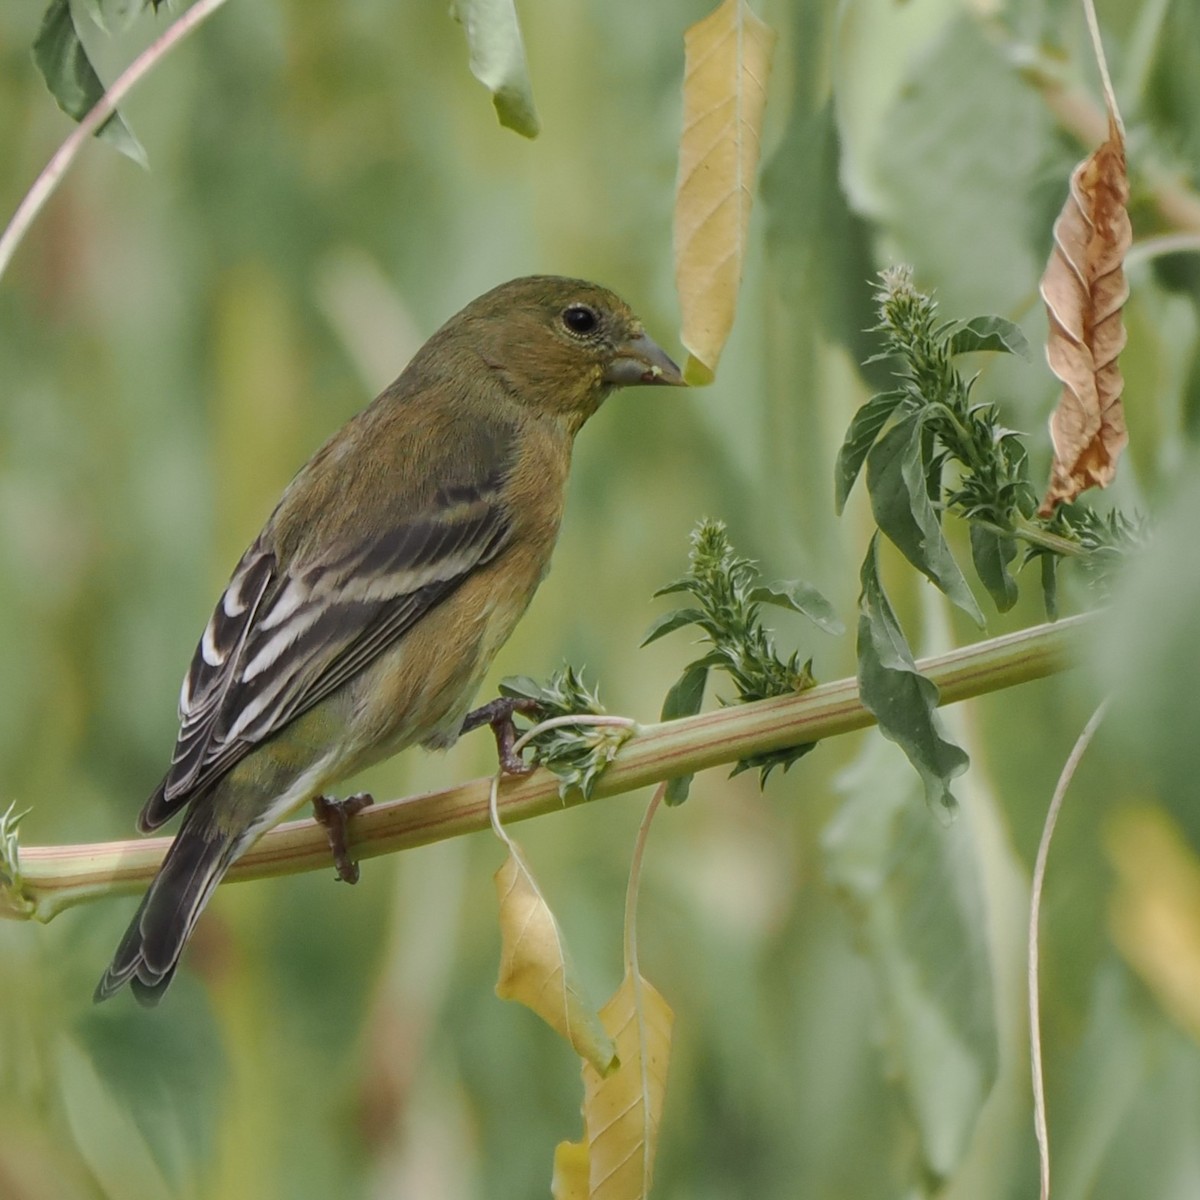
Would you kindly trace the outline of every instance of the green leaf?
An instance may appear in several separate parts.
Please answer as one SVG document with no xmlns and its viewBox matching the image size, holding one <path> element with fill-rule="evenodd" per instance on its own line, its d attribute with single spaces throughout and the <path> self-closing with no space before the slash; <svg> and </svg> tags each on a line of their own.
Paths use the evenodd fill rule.
<svg viewBox="0 0 1200 1200">
<path fill-rule="evenodd" d="M 858 628 L 858 678 L 862 703 L 874 715 L 884 736 L 899 745 L 922 778 L 928 802 L 950 808 L 956 805 L 948 784 L 968 767 L 968 755 L 947 736 L 937 711 L 939 692 L 935 684 L 920 673 L 878 575 L 878 534 L 873 536 L 861 570 L 860 618 Z"/>
<path fill-rule="evenodd" d="M 1009 570 L 1009 565 L 1017 555 L 1016 540 L 972 522 L 970 526 L 970 541 L 973 561 L 980 580 L 988 591 L 1000 612 L 1005 612 L 1012 608 L 1018 598 L 1018 587 L 1015 579 Z"/>
<path fill-rule="evenodd" d="M 927 1171 L 938 1180 L 949 1178 L 964 1159 L 995 1081 L 999 1058 L 995 982 L 992 967 L 994 924 L 988 921 L 989 894 L 983 864 L 989 860 L 988 836 L 971 816 L 947 824 L 933 819 L 910 772 L 897 771 L 896 752 L 880 736 L 865 738 L 863 751 L 836 781 L 845 799 L 822 833 L 821 850 L 826 874 L 854 924 L 855 942 L 864 950 L 878 984 L 880 1025 L 888 1075 L 905 1094 Z"/>
<path fill-rule="evenodd" d="M 795 746 L 748 757 L 737 762 L 729 774 L 731 778 L 745 771 L 758 770 L 760 774 L 760 788 L 764 788 L 771 773 L 778 767 L 782 767 L 785 772 L 797 761 L 815 749 L 819 742 L 807 742 Z"/>
<path fill-rule="evenodd" d="M 653 622 L 645 634 L 641 643 L 643 647 L 675 630 L 697 622 L 703 619 L 704 615 L 701 610 L 693 608 L 686 608 L 672 611 L 660 617 Z"/>
<path fill-rule="evenodd" d="M 83 6 L 99 29 L 109 34 L 121 33 L 130 27 L 140 13 L 147 5 L 147 0 L 83 0 Z"/>
<path fill-rule="evenodd" d="M 835 510 L 840 514 L 867 455 L 887 421 L 906 395 L 901 390 L 876 394 L 855 413 L 837 457 L 835 468 Z"/>
<path fill-rule="evenodd" d="M 1015 69 L 1006 48 L 990 38 L 986 23 L 960 5 L 941 4 L 942 13 L 957 12 L 935 36 L 930 26 L 919 50 L 896 62 L 904 77 L 888 110 L 872 125 L 872 168 L 878 189 L 869 210 L 889 213 L 888 232 L 893 256 L 921 265 L 921 276 L 936 281 L 946 304 L 954 312 L 1009 311 L 1026 302 L 1030 278 L 1036 278 L 1044 266 L 1044 250 L 1036 250 L 1027 230 L 1040 227 L 1035 188 L 1012 188 L 1012 179 L 1036 179 L 1049 146 L 1054 144 L 1053 118 L 1038 93 Z M 890 46 L 875 44 L 874 53 L 894 56 Z"/>
<path fill-rule="evenodd" d="M 948 340 L 947 347 L 951 355 L 979 351 L 1005 352 L 1015 354 L 1027 360 L 1031 358 L 1030 348 L 1024 333 L 1018 325 L 1000 316 L 981 316 L 972 319 L 956 330 Z"/>
<path fill-rule="evenodd" d="M 670 807 L 681 805 L 689 797 L 690 787 L 694 779 L 694 774 L 681 775 L 668 780 L 664 794 L 664 801 Z"/>
<path fill-rule="evenodd" d="M 816 588 L 802 580 L 774 582 L 754 588 L 750 594 L 751 602 L 772 604 L 802 614 L 827 633 L 837 636 L 845 632 L 844 623 L 838 618 L 832 605 Z"/>
<path fill-rule="evenodd" d="M 543 702 L 545 695 L 545 689 L 541 683 L 529 676 L 522 675 L 518 676 L 506 676 L 498 683 L 498 691 L 501 696 L 520 699 L 529 699 Z"/>
<path fill-rule="evenodd" d="M 692 664 L 666 694 L 661 712 L 661 719 L 665 721 L 677 719 L 697 714 L 701 708 L 709 669 L 707 665 Z"/>
<path fill-rule="evenodd" d="M 913 413 L 902 419 L 877 442 L 867 456 L 867 479 L 874 516 L 880 529 L 918 570 L 924 574 L 981 627 L 984 623 L 983 615 L 946 541 L 928 492 L 927 467 L 923 453 L 924 413 Z"/>
<path fill-rule="evenodd" d="M 10 802 L 8 808 L 0 814 L 0 891 L 9 893 L 4 898 L 10 909 L 23 912 L 31 902 L 22 897 L 22 879 L 19 849 L 19 825 L 31 810 L 16 811 L 15 802 Z"/>
<path fill-rule="evenodd" d="M 105 90 L 80 40 L 68 0 L 52 0 L 44 14 L 42 24 L 33 46 L 34 60 L 51 93 L 62 110 L 78 122 L 98 103 Z M 118 114 L 114 112 L 97 131 L 97 136 L 105 138 L 117 149 L 144 167 L 149 165 L 144 149 Z"/>
<path fill-rule="evenodd" d="M 451 6 L 451 15 L 465 28 L 470 54 L 470 69 L 473 75 L 489 89 L 501 124 L 528 138 L 535 138 L 540 130 L 540 122 L 535 108 L 519 24 L 513 0 L 456 0 Z"/>
<path fill-rule="evenodd" d="M 709 667 L 701 663 L 693 663 L 667 693 L 661 711 L 661 719 L 665 721 L 695 715 L 701 710 Z M 670 806 L 681 804 L 687 799 L 694 774 L 688 774 L 669 779 L 664 796 L 665 802 Z"/>
<path fill-rule="evenodd" d="M 652 593 L 652 597 L 656 598 L 667 595 L 692 591 L 695 583 L 694 576 L 688 575 L 675 580 L 659 588 Z"/>
<path fill-rule="evenodd" d="M 623 744 L 632 734 L 631 725 L 589 725 L 586 716 L 606 714 L 595 689 L 588 687 L 581 674 L 569 665 L 564 665 L 544 684 L 525 676 L 507 677 L 500 681 L 499 690 L 502 696 L 533 700 L 537 706 L 536 720 L 567 716 L 580 718 L 579 724 L 546 729 L 534 735 L 530 744 L 537 763 L 552 771 L 558 777 L 560 795 L 565 796 L 573 789 L 578 789 L 586 799 L 591 797 L 595 784 Z"/>
<path fill-rule="evenodd" d="M 220 1040 L 209 1009 L 198 989 L 176 988 L 169 1009 L 149 1011 L 114 1005 L 90 1011 L 78 1021 L 75 1032 L 103 1088 L 103 1098 L 115 1109 L 131 1118 L 155 1163 L 178 1193 L 188 1193 L 211 1159 L 215 1146 L 225 1065 Z"/>
<path fill-rule="evenodd" d="M 1056 555 L 1048 553 L 1041 554 L 1041 578 L 1044 606 L 1048 619 L 1052 621 L 1057 619 L 1058 614 L 1057 591 L 1057 570 L 1058 560 Z"/>
<path fill-rule="evenodd" d="M 778 12 L 778 21 L 792 20 L 792 46 L 812 49 L 812 70 L 793 70 L 792 106 L 779 147 L 764 167 L 761 181 L 769 264 L 792 311 L 812 312 L 831 337 L 843 345 L 853 361 L 865 364 L 873 347 L 871 290 L 864 283 L 873 271 L 872 225 L 847 202 L 840 173 L 842 151 L 835 105 L 831 97 L 814 110 L 812 81 L 823 68 L 822 50 L 828 37 L 812 27 L 822 20 L 814 15 L 814 5 L 792 5 Z M 827 3 L 829 26 L 839 20 Z"/>
</svg>

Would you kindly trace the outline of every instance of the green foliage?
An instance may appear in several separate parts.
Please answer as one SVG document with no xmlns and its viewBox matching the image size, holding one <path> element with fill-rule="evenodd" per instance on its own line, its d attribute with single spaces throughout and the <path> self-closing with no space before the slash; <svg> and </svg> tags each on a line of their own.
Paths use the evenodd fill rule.
<svg viewBox="0 0 1200 1200">
<path fill-rule="evenodd" d="M 1115 513 L 1103 518 L 1083 504 L 1061 505 L 1050 519 L 1036 516 L 1037 496 L 1028 479 L 1027 454 L 1022 436 L 1004 425 L 997 405 L 972 402 L 973 379 L 965 379 L 953 359 L 967 352 L 994 351 L 1030 357 L 1022 330 L 1004 318 L 988 315 L 961 322 L 941 322 L 934 299 L 915 288 L 909 268 L 894 268 L 884 272 L 877 297 L 885 359 L 894 363 L 899 388 L 873 397 L 855 415 L 838 457 L 835 484 L 840 509 L 865 461 L 873 511 L 878 527 L 913 564 L 980 625 L 984 621 L 942 530 L 944 513 L 951 512 L 971 522 L 971 554 L 977 573 L 999 611 L 1007 611 L 1017 600 L 1017 584 L 1009 568 L 1017 555 L 1016 540 L 1028 542 L 1026 561 L 1041 557 L 1082 559 L 1091 578 L 1102 582 L 1145 537 L 1144 523 Z M 944 483 L 945 467 L 956 468 L 952 482 Z M 1046 603 L 1050 612 L 1053 594 L 1047 586 Z"/>
<path fill-rule="evenodd" d="M 941 530 L 943 510 L 952 509 L 968 519 L 987 522 L 1001 537 L 1012 534 L 1036 509 L 1036 497 L 1026 477 L 1026 451 L 1016 435 L 1002 425 L 996 405 L 971 403 L 972 385 L 954 368 L 954 356 L 971 351 L 992 350 L 1028 355 L 1028 347 L 1019 329 L 1000 317 L 982 317 L 960 323 L 939 323 L 936 302 L 913 286 L 911 272 L 903 267 L 885 272 L 877 296 L 885 356 L 894 363 L 899 389 L 871 399 L 852 425 L 839 457 L 838 490 L 844 498 L 865 459 L 873 510 L 879 527 L 908 559 L 980 625 L 983 619 Z M 988 564 L 981 577 L 1002 612 L 1015 599 L 1007 574 L 1007 550 L 981 550 L 975 560 Z M 942 470 L 951 461 L 958 467 L 957 481 L 943 496 Z M 900 414 L 896 424 L 880 437 L 889 417 Z"/>
<path fill-rule="evenodd" d="M 76 120 L 81 120 L 94 106 L 105 90 L 79 35 L 69 0 L 51 0 L 44 14 L 41 28 L 33 46 L 34 58 L 46 84 L 61 109 Z M 114 112 L 97 131 L 97 136 L 106 138 L 119 150 L 143 166 L 148 166 L 144 149 L 118 113 Z"/>
<path fill-rule="evenodd" d="M 608 715 L 599 700 L 597 690 L 589 687 L 571 665 L 564 665 L 544 684 L 524 676 L 504 678 L 498 687 L 502 696 L 529 701 L 537 706 L 530 718 L 538 722 L 576 717 L 580 718 L 578 725 L 562 724 L 535 733 L 527 744 L 533 748 L 536 762 L 558 776 L 560 796 L 576 789 L 586 798 L 591 798 L 596 781 L 634 730 L 628 725 L 589 723 L 586 717 Z"/>
<path fill-rule="evenodd" d="M 540 130 L 540 122 L 535 108 L 522 37 L 513 0 L 453 0 L 450 7 L 451 14 L 465 29 L 469 46 L 471 71 L 491 92 L 500 123 L 528 138 L 535 138 Z"/>
<path fill-rule="evenodd" d="M 986 928 L 987 899 L 979 872 L 980 854 L 970 813 L 944 825 L 936 836 L 930 836 L 928 809 L 914 787 L 910 772 L 897 771 L 894 751 L 874 736 L 837 783 L 844 802 L 822 832 L 821 851 L 825 872 L 848 912 L 884 996 L 883 1036 L 889 1061 L 917 1122 L 922 1160 L 929 1174 L 939 1180 L 950 1176 L 973 1135 L 981 1109 L 995 1084 L 999 1054 L 992 939 Z"/>
<path fill-rule="evenodd" d="M 1003 424 L 997 405 L 972 401 L 973 380 L 965 379 L 953 362 L 959 354 L 990 350 L 1028 357 L 1028 345 L 1021 330 L 1003 317 L 987 316 L 961 322 L 940 320 L 935 300 L 915 288 L 909 268 L 893 268 L 882 273 L 878 301 L 884 360 L 892 362 L 898 387 L 872 397 L 855 413 L 835 466 L 835 497 L 840 511 L 864 465 L 873 514 L 879 530 L 954 603 L 981 626 L 985 621 L 942 528 L 946 512 L 968 520 L 971 557 L 975 571 L 999 612 L 1011 610 L 1018 600 L 1018 585 L 1011 568 L 1018 555 L 1018 538 L 1027 541 L 1026 561 L 1041 559 L 1043 600 L 1049 616 L 1057 612 L 1057 561 L 1066 556 L 1081 559 L 1092 581 L 1102 586 L 1129 553 L 1145 539 L 1143 524 L 1115 513 L 1103 518 L 1084 505 L 1062 505 L 1049 520 L 1036 516 L 1037 497 L 1027 477 L 1027 453 L 1021 436 Z M 937 715 L 938 691 L 915 668 L 913 654 L 880 580 L 876 535 L 862 564 L 857 672 L 864 702 L 877 717 L 883 735 L 900 744 L 921 776 L 930 801 L 951 807 L 950 780 L 967 768 L 967 755 L 949 739 Z"/>
<path fill-rule="evenodd" d="M 878 576 L 878 535 L 874 535 L 861 571 L 860 619 L 858 629 L 858 672 L 860 695 L 866 707 L 875 715 L 884 736 L 900 745 L 922 778 L 928 802 L 953 809 L 955 801 L 948 787 L 951 780 L 966 770 L 969 761 L 966 753 L 949 739 L 937 711 L 939 695 L 936 685 L 922 675 L 916 667 L 907 642 Z"/>
<path fill-rule="evenodd" d="M 399 370 L 412 348 L 471 295 L 528 270 L 559 270 L 611 283 L 667 342 L 673 318 L 669 228 L 683 28 L 705 10 L 690 2 L 517 5 L 544 129 L 534 143 L 500 130 L 444 6 L 357 0 L 353 5 L 230 4 L 121 107 L 154 158 L 152 175 L 91 146 L 0 281 L 0 784 L 25 817 L 21 845 L 124 838 L 169 755 L 180 674 L 228 572 L 300 462 Z M 1078 564 L 1114 598 L 1088 669 L 940 713 L 944 731 L 972 751 L 953 823 L 922 802 L 914 771 L 874 734 L 840 736 L 760 797 L 752 776 L 699 775 L 684 808 L 659 817 L 646 859 L 639 941 L 641 966 L 680 1012 L 654 1196 L 1013 1200 L 1036 1193 L 1023 994 L 1029 868 L 1054 780 L 1102 681 L 1121 699 L 1083 764 L 1056 836 L 1043 920 L 1043 1005 L 1056 1197 L 1162 1200 L 1200 1195 L 1200 1043 L 1142 957 L 1195 910 L 1183 899 L 1131 949 L 1117 936 L 1138 909 L 1113 883 L 1114 813 L 1133 805 L 1174 815 L 1186 853 L 1199 845 L 1196 487 L 1200 336 L 1193 254 L 1130 267 L 1129 346 L 1123 358 L 1131 438 L 1110 502 L 1151 514 L 1156 540 L 1135 572 L 1109 569 L 1145 531 L 1097 503 L 1007 528 L 947 506 L 963 468 L 951 460 L 929 503 L 997 633 L 1039 620 L 1038 567 L 1071 610 Z M 1022 323 L 1035 352 L 951 360 L 1001 429 L 1021 429 L 1032 483 L 1046 478 L 1045 421 L 1059 390 L 1038 349 L 1037 284 L 1071 167 L 1091 149 L 1065 121 L 1062 82 L 1082 112 L 1095 79 L 1076 5 L 850 2 L 755 6 L 781 33 L 762 205 L 752 219 L 742 310 L 714 386 L 703 394 L 632 392 L 614 398 L 580 436 L 562 536 L 549 577 L 480 694 L 503 675 L 548 676 L 564 657 L 596 667 L 614 711 L 652 718 L 670 679 L 676 712 L 698 709 L 708 673 L 681 635 L 636 650 L 650 592 L 664 580 L 699 512 L 722 512 L 756 558 L 826 581 L 837 612 L 851 610 L 872 513 L 851 487 L 876 440 L 911 411 L 878 359 L 866 408 L 860 371 L 875 270 L 905 260 L 948 315 L 999 312 Z M 495 1000 L 494 841 L 478 836 L 372 861 L 356 889 L 332 883 L 329 871 L 219 888 L 155 1030 L 130 1004 L 105 1053 L 87 998 L 136 901 L 87 905 L 44 925 L 0 920 L 0 1176 L 15 1194 L 84 1198 L 424 1195 L 496 1200 L 546 1194 L 553 1144 L 575 1125 L 576 1066 L 535 1020 Z M 1197 183 L 1196 5 L 1097 5 L 1131 132 L 1138 237 L 1169 229 L 1147 161 L 1181 188 Z M 588 981 L 603 992 L 620 951 L 619 909 L 640 798 L 569 809 L 523 827 Z M 29 51 L 46 4 L 0 4 L 0 192 L 8 214 L 64 134 Z M 347 786 L 391 798 L 493 771 L 491 739 L 479 734 L 438 755 L 412 751 Z M 924 579 L 879 542 L 888 605 L 914 657 L 946 648 Z M 96 73 L 111 80 L 151 35 L 145 14 L 122 36 L 122 0 L 75 0 L 74 15 Z M 854 648 L 843 638 L 821 655 L 823 677 L 852 674 Z M 857 409 L 837 480 L 846 519 L 829 514 L 831 458 Z M 1167 882 L 1152 861 L 1139 886 Z M 100 10 L 114 37 L 86 24 Z"/>
<path fill-rule="evenodd" d="M 28 815 L 29 810 L 17 811 L 14 801 L 0 816 L 0 891 L 7 893 L 2 899 L 19 907 L 22 884 L 21 870 L 19 859 L 19 826 L 22 819 Z"/>
<path fill-rule="evenodd" d="M 762 625 L 759 610 L 764 602 L 803 614 L 828 633 L 844 631 L 829 602 L 812 586 L 800 580 L 761 585 L 755 564 L 734 552 L 723 523 L 705 519 L 692 532 L 688 574 L 655 592 L 656 596 L 687 593 L 698 606 L 672 610 L 654 621 L 641 643 L 645 646 L 682 627 L 697 626 L 710 650 L 688 665 L 668 693 L 660 715 L 666 720 L 699 713 L 710 669 L 722 670 L 733 681 L 740 703 L 803 691 L 815 684 L 810 660 L 801 664 L 798 651 L 781 660 L 775 649 L 773 633 Z M 741 760 L 733 773 L 758 768 L 762 785 L 777 765 L 785 769 L 815 746 L 811 743 Z M 669 782 L 666 798 L 669 804 L 679 804 L 687 797 L 692 777 L 684 775 Z"/>
<path fill-rule="evenodd" d="M 178 1037 L 178 1018 L 156 1014 L 147 1018 L 130 1007 L 95 1009 L 77 1025 L 76 1037 L 89 1059 L 106 1100 L 130 1116 L 157 1167 L 177 1192 L 201 1175 L 204 1165 L 212 1156 L 221 1079 L 224 1069 L 223 1054 L 211 1016 L 196 1005 L 197 996 L 181 997 L 180 1008 L 193 1007 L 190 1035 L 185 1041 Z"/>
</svg>

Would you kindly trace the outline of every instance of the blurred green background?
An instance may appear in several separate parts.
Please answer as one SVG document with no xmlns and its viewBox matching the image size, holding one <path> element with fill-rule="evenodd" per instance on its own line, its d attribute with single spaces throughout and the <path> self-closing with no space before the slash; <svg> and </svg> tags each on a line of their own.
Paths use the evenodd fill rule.
<svg viewBox="0 0 1200 1200">
<path fill-rule="evenodd" d="M 227 574 L 296 467 L 454 310 L 501 279 L 542 270 L 595 278 L 623 293 L 666 347 L 678 350 L 670 246 L 684 28 L 710 10 L 709 0 L 526 0 L 520 8 L 543 135 L 530 143 L 499 127 L 445 4 L 233 0 L 136 92 L 124 112 L 151 157 L 149 174 L 100 143 L 89 147 L 0 282 L 0 803 L 27 806 L 26 844 L 123 838 L 171 752 L 178 681 Z M 955 824 L 939 823 L 898 751 L 867 734 L 831 742 L 767 785 L 710 771 L 653 829 L 641 902 L 641 963 L 678 1018 L 654 1195 L 685 1198 L 1009 1198 L 1036 1190 L 1023 992 L 1028 873 L 1057 771 L 1104 687 L 1123 699 L 1077 776 L 1053 852 L 1043 919 L 1044 1029 L 1057 1196 L 1178 1200 L 1200 1196 L 1200 811 L 1194 793 L 1200 651 L 1194 442 L 1200 423 L 1196 257 L 1134 263 L 1125 368 L 1132 442 L 1113 501 L 1161 522 L 1160 540 L 1096 638 L 1096 668 L 971 703 L 948 717 L 973 759 Z M 616 397 L 580 437 L 564 531 L 550 577 L 489 679 L 584 663 L 610 709 L 650 721 L 692 648 L 679 636 L 638 651 L 656 587 L 681 573 L 694 520 L 718 516 L 769 577 L 804 576 L 830 595 L 850 626 L 870 517 L 860 492 L 840 520 L 832 515 L 832 461 L 849 417 L 882 376 L 855 366 L 871 349 L 871 275 L 890 261 L 908 261 L 951 318 L 998 311 L 1044 338 L 1036 288 L 1070 169 L 1084 154 L 1056 87 L 1099 94 L 1078 8 L 1065 0 L 761 0 L 756 9 L 781 32 L 740 317 L 715 387 L 688 395 L 636 390 Z M 0 1200 L 548 1196 L 553 1144 L 578 1135 L 579 1073 L 571 1052 L 527 1011 L 496 1000 L 495 840 L 482 835 L 368 863 L 354 890 L 325 873 L 220 889 L 166 1004 L 144 1013 L 125 996 L 94 1010 L 89 995 L 133 909 L 130 899 L 91 904 L 44 927 L 0 921 Z M 1200 14 L 1192 0 L 1104 1 L 1099 11 L 1130 136 L 1136 234 L 1169 231 L 1156 199 L 1200 179 Z M 618 984 L 624 875 L 646 795 L 627 795 L 535 821 L 519 831 L 597 999 Z M 0 212 L 7 217 L 68 129 L 30 60 L 39 4 L 0 5 Z M 979 391 L 1030 436 L 1034 478 L 1045 478 L 1045 422 L 1058 388 L 1039 361 L 980 361 Z M 441 757 L 412 752 L 356 781 L 387 798 L 485 773 L 495 764 L 489 737 L 476 735 Z M 978 637 L 890 558 L 889 583 L 916 647 L 929 652 Z M 81 25 L 107 80 L 169 19 L 144 14 L 119 38 L 102 37 L 79 4 Z M 803 644 L 823 680 L 853 672 L 853 645 L 779 618 L 781 642 Z M 992 634 L 1041 620 L 1035 578 Z"/>
</svg>

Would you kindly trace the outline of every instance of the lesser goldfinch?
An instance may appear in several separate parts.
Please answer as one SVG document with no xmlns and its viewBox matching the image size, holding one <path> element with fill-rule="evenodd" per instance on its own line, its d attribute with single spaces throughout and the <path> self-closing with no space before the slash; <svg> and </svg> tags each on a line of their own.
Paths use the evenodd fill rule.
<svg viewBox="0 0 1200 1200">
<path fill-rule="evenodd" d="M 143 808 L 137 826 L 148 833 L 182 810 L 185 819 L 97 990 L 97 1001 L 111 996 L 128 981 L 142 1004 L 161 1000 L 204 905 L 230 865 L 269 827 L 335 782 L 414 743 L 435 749 L 454 743 L 485 671 L 527 607 L 547 569 L 559 529 L 574 436 L 614 388 L 636 384 L 682 384 L 681 373 L 622 300 L 598 284 L 538 275 L 504 283 L 469 304 L 426 341 L 397 380 L 326 442 L 292 480 L 259 536 L 242 557 L 200 640 L 180 693 L 180 729 L 169 769 Z"/>
</svg>

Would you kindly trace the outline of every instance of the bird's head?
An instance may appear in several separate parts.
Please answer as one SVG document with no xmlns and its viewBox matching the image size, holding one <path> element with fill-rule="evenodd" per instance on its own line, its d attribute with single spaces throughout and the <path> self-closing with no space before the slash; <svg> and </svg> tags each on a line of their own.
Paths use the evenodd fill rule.
<svg viewBox="0 0 1200 1200">
<path fill-rule="evenodd" d="M 649 336 L 628 305 L 608 289 L 585 281 L 554 276 L 530 276 L 509 281 L 480 296 L 449 321 L 435 338 L 451 337 L 459 350 L 475 357 L 519 402 L 564 419 L 574 431 L 593 413 L 614 388 L 639 384 L 683 386 L 682 371 Z"/>
</svg>

